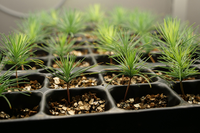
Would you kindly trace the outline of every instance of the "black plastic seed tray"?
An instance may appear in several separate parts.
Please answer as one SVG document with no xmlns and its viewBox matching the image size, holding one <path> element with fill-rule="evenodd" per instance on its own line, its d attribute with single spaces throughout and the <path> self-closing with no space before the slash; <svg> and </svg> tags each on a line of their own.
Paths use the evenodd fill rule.
<svg viewBox="0 0 200 133">
<path fill-rule="evenodd" d="M 10 101 L 12 106 L 18 108 L 25 108 L 29 107 L 31 108 L 38 105 L 38 113 L 32 116 L 26 118 L 8 119 L 0 119 L 0 125 L 1 129 L 12 130 L 17 130 L 13 127 L 19 127 L 20 130 L 25 127 L 29 127 L 28 130 L 38 131 L 42 129 L 46 131 L 53 131 L 96 132 L 132 132 L 136 131 L 138 132 L 151 131 L 167 132 L 194 131 L 198 129 L 196 126 L 199 122 L 194 122 L 199 119 L 200 105 L 196 105 L 190 104 L 185 101 L 179 96 L 180 90 L 178 86 L 178 82 L 170 87 L 165 81 L 160 78 L 153 78 L 151 83 L 152 87 L 147 83 L 131 85 L 126 98 L 131 98 L 140 97 L 149 94 L 160 94 L 162 93 L 168 97 L 168 102 L 167 107 L 133 110 L 125 110 L 117 107 L 118 102 L 123 99 L 127 85 L 110 85 L 106 84 L 103 75 L 109 69 L 116 69 L 116 67 L 108 65 L 109 59 L 107 55 L 99 55 L 93 52 L 93 48 L 89 46 L 86 42 L 83 47 L 88 50 L 88 54 L 81 56 L 77 56 L 77 60 L 85 58 L 91 65 L 99 63 L 98 66 L 89 70 L 89 72 L 99 72 L 99 74 L 93 75 L 89 75 L 89 77 L 95 77 L 98 81 L 97 86 L 82 88 L 70 88 L 70 96 L 81 95 L 88 91 L 96 93 L 98 97 L 105 100 L 105 112 L 84 114 L 79 114 L 68 116 L 52 116 L 49 111 L 49 107 L 48 103 L 50 100 L 58 100 L 63 98 L 67 98 L 67 89 L 50 89 L 48 76 L 52 75 L 47 71 L 39 67 L 34 70 L 18 70 L 19 76 L 22 76 L 28 74 L 28 78 L 33 80 L 37 79 L 43 87 L 37 90 L 31 91 L 31 93 L 25 92 L 31 96 L 26 96 L 18 92 L 6 92 L 6 96 Z M 185 92 L 188 93 L 200 94 L 199 84 L 200 86 L 200 79 L 195 79 L 197 80 L 185 81 L 184 80 Z M 44 61 L 45 65 L 50 66 L 53 64 L 55 57 L 50 53 L 39 50 L 37 52 L 38 57 L 34 57 Z M 0 111 L 4 111 L 12 114 L 6 101 L 1 96 L 0 101 L 1 104 Z M 150 72 L 158 66 L 158 64 L 149 63 L 153 69 L 145 69 L 145 71 Z M 10 68 L 6 64 L 4 67 L 5 72 Z M 74 71 L 81 69 L 78 66 Z M 55 68 L 55 70 L 59 70 L 59 68 Z M 13 74 L 13 78 L 15 78 Z"/>
</svg>

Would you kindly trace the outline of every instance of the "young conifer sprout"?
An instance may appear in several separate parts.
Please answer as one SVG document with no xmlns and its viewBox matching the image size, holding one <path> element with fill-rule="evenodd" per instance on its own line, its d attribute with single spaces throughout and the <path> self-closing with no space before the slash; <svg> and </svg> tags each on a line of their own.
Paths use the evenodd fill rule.
<svg viewBox="0 0 200 133">
<path fill-rule="evenodd" d="M 103 20 L 105 16 L 104 17 L 104 13 L 101 9 L 101 8 L 100 4 L 93 4 L 95 5 L 90 5 L 88 9 L 86 10 L 85 15 L 85 20 L 86 22 L 90 22 L 94 25 L 92 26 L 97 26 L 101 21 L 102 23 L 102 19 Z"/>
<path fill-rule="evenodd" d="M 180 20 L 169 18 L 166 20 L 164 20 L 164 24 L 163 25 L 159 25 L 159 29 L 162 36 L 166 41 L 165 43 L 164 41 L 159 45 L 162 52 L 163 56 L 160 58 L 165 61 L 159 61 L 164 64 L 171 67 L 162 67 L 169 70 L 169 72 L 161 72 L 180 81 L 180 86 L 183 97 L 186 99 L 183 86 L 182 81 L 188 77 L 193 76 L 199 74 L 198 70 L 194 70 L 197 68 L 195 67 L 191 67 L 195 62 L 198 59 L 192 59 L 197 48 L 196 49 L 196 44 L 194 44 L 194 40 L 196 39 L 197 35 L 194 35 L 192 31 L 191 27 L 185 26 L 185 27 L 181 29 L 180 26 Z"/>
<path fill-rule="evenodd" d="M 149 57 L 153 64 L 154 62 L 155 64 L 155 61 L 151 55 L 151 51 L 155 49 L 156 47 L 154 43 L 153 45 L 153 40 L 154 42 L 153 38 L 150 33 L 147 33 L 142 37 L 141 41 L 142 45 L 142 49 L 143 49 L 145 53 L 147 53 Z"/>
<path fill-rule="evenodd" d="M 118 56 L 118 60 L 117 61 L 114 57 L 113 59 L 121 65 L 117 65 L 115 66 L 119 68 L 119 74 L 115 77 L 111 80 L 113 80 L 117 77 L 123 75 L 121 76 L 125 75 L 129 77 L 129 79 L 128 86 L 127 86 L 124 98 L 124 102 L 126 99 L 126 97 L 130 86 L 131 80 L 133 77 L 134 76 L 138 76 L 143 77 L 149 84 L 151 88 L 151 85 L 149 79 L 144 76 L 147 73 L 142 72 L 142 68 L 143 70 L 145 66 L 145 61 L 139 61 L 141 56 L 141 53 L 138 53 L 137 49 L 130 50 L 130 48 L 126 53 L 125 55 L 121 53 L 120 52 L 120 56 Z"/>
<path fill-rule="evenodd" d="M 84 21 L 83 17 L 81 13 L 75 10 L 65 10 L 63 15 L 61 19 L 59 20 L 58 25 L 58 30 L 63 33 L 66 34 L 71 35 L 69 36 L 74 37 L 74 35 L 81 32 L 84 28 Z"/>
<path fill-rule="evenodd" d="M 140 11 L 137 9 L 135 9 L 131 14 L 130 12 L 129 18 L 127 22 L 127 28 L 128 28 L 133 32 L 136 34 L 144 35 L 145 34 L 149 32 L 154 29 L 154 26 L 156 22 L 157 16 L 156 16 L 149 12 L 145 11 Z"/>
<path fill-rule="evenodd" d="M 32 45 L 30 40 L 27 35 L 26 35 L 19 33 L 13 33 L 6 36 L 3 34 L 1 34 L 1 38 L 2 38 L 1 42 L 4 47 L 3 52 L 6 57 L 6 64 L 16 65 L 15 66 L 16 78 L 18 78 L 17 71 L 19 67 L 23 66 L 27 66 L 31 67 L 32 66 L 28 65 L 29 63 L 34 61 L 37 62 L 41 62 L 40 60 L 34 59 L 27 59 L 31 56 L 29 55 L 33 55 L 33 52 L 31 52 L 33 47 L 36 47 L 36 44 Z M 19 87 L 18 83 L 17 86 Z"/>
<path fill-rule="evenodd" d="M 111 19 L 114 24 L 115 25 L 120 28 L 125 27 L 125 23 L 127 20 L 127 14 L 128 16 L 127 11 L 125 8 L 121 7 L 115 7 L 113 11 L 110 13 Z"/>
<path fill-rule="evenodd" d="M 104 22 L 103 24 L 98 26 L 97 32 L 97 36 L 99 40 L 98 39 L 98 43 L 99 45 L 97 47 L 102 50 L 110 52 L 109 53 L 109 55 L 111 55 L 114 49 L 113 49 L 115 44 L 112 42 L 114 42 L 114 38 L 116 38 L 117 32 L 117 28 L 115 28 L 115 26 L 108 23 L 109 22 Z M 112 64 L 112 59 L 110 59 L 110 63 Z"/>
<path fill-rule="evenodd" d="M 58 22 L 59 18 L 59 14 L 60 10 L 54 10 L 56 9 L 52 10 L 51 10 L 49 14 L 47 11 L 42 11 L 38 14 L 40 15 L 39 18 L 43 27 L 44 27 L 44 29 L 48 28 L 53 32 L 55 32 Z"/>
<path fill-rule="evenodd" d="M 75 71 L 73 70 L 78 66 L 79 66 L 84 59 L 80 60 L 76 62 L 74 61 L 76 61 L 76 57 L 75 55 L 71 55 L 67 54 L 68 55 L 64 58 L 62 57 L 58 57 L 60 58 L 60 62 L 57 58 L 54 60 L 59 67 L 60 68 L 59 70 L 55 70 L 52 68 L 51 67 L 49 68 L 46 66 L 40 64 L 41 66 L 54 76 L 59 78 L 65 81 L 67 85 L 67 91 L 68 99 L 68 103 L 70 103 L 70 94 L 69 90 L 70 86 L 69 86 L 71 81 L 75 78 L 80 76 L 88 74 L 93 74 L 91 73 L 83 73 L 90 69 L 95 67 L 97 65 L 94 65 L 84 68 L 79 69 Z"/>
<path fill-rule="evenodd" d="M 116 36 L 112 38 L 112 40 L 113 44 L 111 49 L 113 49 L 113 52 L 117 54 L 113 55 L 113 57 L 118 56 L 122 54 L 124 55 L 124 58 L 126 54 L 130 49 L 133 50 L 131 49 L 136 49 L 136 46 L 140 41 L 143 37 L 138 38 L 138 35 L 137 35 L 130 36 L 130 34 L 124 30 L 119 30 Z M 139 47 L 138 51 L 141 50 Z"/>
<path fill-rule="evenodd" d="M 129 16 L 129 18 L 127 22 L 127 28 L 128 28 L 133 32 L 136 34 L 140 34 L 138 35 L 143 36 L 141 42 L 142 42 L 142 46 L 145 50 L 149 49 L 149 50 L 153 49 L 153 47 L 151 48 L 149 47 L 153 46 L 152 43 L 152 39 L 150 35 L 150 31 L 154 30 L 156 21 L 157 20 L 157 16 L 152 14 L 151 12 L 143 11 L 141 11 L 137 9 L 135 9 Z M 147 51 L 147 53 L 153 63 L 155 63 L 155 61 L 151 55 L 150 56 L 150 51 Z"/>
<path fill-rule="evenodd" d="M 20 33 L 25 34 L 26 34 L 31 41 L 33 41 L 30 43 L 39 43 L 43 42 L 45 38 L 46 38 L 48 33 L 47 29 L 44 28 L 41 21 L 39 16 L 35 14 L 30 14 L 30 15 L 27 19 L 26 17 L 22 23 L 18 23 L 19 31 Z"/>
<path fill-rule="evenodd" d="M 12 68 L 8 70 L 4 73 L 2 73 L 3 66 L 2 68 L 1 65 L 5 63 L 5 59 L 3 59 L 2 58 L 1 54 L 0 56 L 0 60 L 2 59 L 2 61 L 0 63 L 0 97 L 3 97 L 7 102 L 11 110 L 11 107 L 12 109 L 11 104 L 5 95 L 4 92 L 7 92 L 8 90 L 12 90 L 17 88 L 10 88 L 11 86 L 15 86 L 18 84 L 15 82 L 22 83 L 26 83 L 24 82 L 17 82 L 23 80 L 27 80 L 27 79 L 23 77 L 11 79 L 10 78 L 14 72 L 15 71 L 11 71 Z M 22 93 L 26 95 L 28 94 Z M 14 65 L 13 67 L 15 67 Z"/>
<path fill-rule="evenodd" d="M 182 42 L 185 42 L 185 46 L 193 44 L 192 45 L 192 47 L 197 48 L 198 50 L 199 45 L 199 41 L 197 40 L 199 35 L 197 30 L 199 29 L 197 28 L 193 28 L 192 26 L 194 25 L 190 26 L 188 29 L 188 32 L 186 32 L 183 38 L 184 41 Z"/>
<path fill-rule="evenodd" d="M 69 53 L 77 47 L 74 47 L 75 41 L 74 39 L 70 39 L 72 38 L 68 36 L 70 35 L 64 34 L 58 34 L 58 37 L 57 38 L 53 37 L 50 37 L 50 41 L 48 40 L 47 44 L 46 42 L 47 46 L 45 47 L 41 47 L 41 49 L 43 49 L 48 52 L 51 51 L 52 51 L 52 53 L 61 57 L 63 57 Z M 71 41 L 68 41 L 69 40 Z"/>
<path fill-rule="evenodd" d="M 134 76 L 139 76 L 143 77 L 149 84 L 151 88 L 151 85 L 149 81 L 149 79 L 144 76 L 147 73 L 142 72 L 142 68 L 143 70 L 145 66 L 145 61 L 140 61 L 140 60 L 142 56 L 141 49 L 137 48 L 135 48 L 136 44 L 141 40 L 134 41 L 138 37 L 132 37 L 131 39 L 129 34 L 122 31 L 118 33 L 119 40 L 115 38 L 115 45 L 114 52 L 119 53 L 115 56 L 117 56 L 117 59 L 113 58 L 115 55 L 110 57 L 112 58 L 117 62 L 121 65 L 114 65 L 119 68 L 119 74 L 111 80 L 111 81 L 115 79 L 116 77 L 125 75 L 129 77 L 129 80 L 127 88 L 125 93 L 124 100 L 125 102 L 128 91 L 128 90 L 130 86 L 131 80 L 133 77 Z"/>
</svg>

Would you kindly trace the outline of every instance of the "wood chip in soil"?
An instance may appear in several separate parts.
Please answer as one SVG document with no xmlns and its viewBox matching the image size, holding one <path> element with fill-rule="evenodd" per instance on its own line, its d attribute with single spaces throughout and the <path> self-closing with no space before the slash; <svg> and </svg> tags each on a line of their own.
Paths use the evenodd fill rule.
<svg viewBox="0 0 200 133">
<path fill-rule="evenodd" d="M 49 110 L 51 115 L 67 115 L 84 114 L 91 113 L 104 112 L 105 110 L 105 100 L 103 100 L 97 97 L 96 94 L 97 93 L 93 93 L 89 92 L 82 95 L 78 95 L 74 97 L 72 97 L 72 101 L 69 105 L 66 99 L 64 98 L 59 101 L 51 102 L 50 100 L 49 104 L 50 108 Z"/>
<path fill-rule="evenodd" d="M 95 78 L 89 78 L 85 76 L 82 76 L 78 77 L 74 79 L 70 82 L 70 88 L 86 87 L 95 86 L 97 86 L 97 79 Z M 50 88 L 53 89 L 61 89 L 59 88 L 67 89 L 67 85 L 65 81 L 57 77 L 46 77 L 49 79 L 50 83 Z"/>
<path fill-rule="evenodd" d="M 30 80 L 29 83 L 31 84 L 18 85 L 21 87 L 17 88 L 17 86 L 15 86 L 9 87 L 7 92 L 11 92 L 24 91 L 30 91 L 37 90 L 42 88 L 42 85 L 36 80 Z M 15 88 L 16 89 L 14 89 L 11 88 Z M 13 89 L 12 90 L 11 90 L 9 89 Z"/>
<path fill-rule="evenodd" d="M 145 96 L 133 98 L 129 98 L 129 99 L 125 101 L 121 100 L 121 102 L 117 103 L 117 107 L 123 109 L 128 110 L 132 110 L 147 109 L 154 108 L 167 107 L 168 101 L 167 95 L 166 97 L 163 93 L 161 94 L 157 94 L 155 95 L 151 94 L 153 95 L 148 94 Z"/>
<path fill-rule="evenodd" d="M 104 78 L 105 82 L 110 84 L 113 85 L 128 85 L 129 79 L 129 77 L 125 76 L 122 78 L 123 77 L 118 77 L 113 80 L 112 79 L 117 75 L 113 73 L 112 76 L 110 73 L 109 75 L 105 74 Z M 147 83 L 147 82 L 143 77 L 137 76 L 133 76 L 131 80 L 131 84 L 142 83 Z M 147 75 L 143 75 L 147 78 L 149 77 Z M 149 81 L 151 81 L 150 79 Z"/>
<path fill-rule="evenodd" d="M 36 106 L 30 109 L 28 108 L 20 108 L 22 109 L 13 108 L 11 112 L 13 113 L 11 114 L 9 114 L 3 111 L 0 111 L 0 119 L 11 119 L 22 118 L 29 117 L 38 113 L 37 109 L 38 111 L 38 106 Z"/>
<path fill-rule="evenodd" d="M 200 96 L 198 93 L 197 95 L 193 94 L 186 94 L 186 98 L 185 100 L 182 94 L 179 94 L 180 98 L 181 96 L 182 98 L 183 99 L 189 103 L 192 104 L 200 104 Z"/>
</svg>

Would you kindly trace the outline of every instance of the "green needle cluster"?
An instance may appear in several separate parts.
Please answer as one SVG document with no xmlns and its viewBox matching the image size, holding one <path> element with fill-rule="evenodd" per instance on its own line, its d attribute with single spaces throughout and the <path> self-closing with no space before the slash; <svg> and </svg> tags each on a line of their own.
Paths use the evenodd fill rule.
<svg viewBox="0 0 200 133">
<path fill-rule="evenodd" d="M 194 43 L 197 36 L 196 34 L 193 34 L 193 30 L 192 28 L 187 26 L 187 25 L 182 28 L 181 28 L 180 24 L 180 20 L 169 18 L 166 20 L 164 20 L 164 24 L 162 25 L 159 24 L 159 29 L 161 36 L 167 41 L 160 41 L 159 45 L 163 55 L 161 59 L 165 61 L 159 61 L 162 63 L 167 65 L 167 67 L 162 67 L 168 69 L 168 72 L 163 72 L 164 74 L 174 78 L 180 81 L 180 85 L 182 93 L 185 96 L 182 83 L 183 80 L 190 76 L 193 76 L 199 74 L 198 69 L 197 71 L 195 67 L 191 67 L 195 62 L 198 59 L 192 59 L 197 49 L 196 44 Z"/>
<path fill-rule="evenodd" d="M 144 34 L 149 32 L 154 29 L 156 22 L 157 16 L 156 16 L 149 12 L 145 11 L 140 11 L 137 9 L 135 9 L 131 14 L 130 12 L 127 22 L 127 28 L 128 28 L 133 32 L 137 34 L 139 34 L 144 35 Z"/>
<path fill-rule="evenodd" d="M 19 83 L 26 83 L 24 82 L 19 82 L 17 81 L 27 80 L 27 79 L 23 77 L 17 78 L 12 79 L 10 78 L 14 72 L 10 70 L 12 69 L 12 68 L 8 70 L 4 73 L 2 73 L 2 69 L 4 68 L 0 68 L 0 97 L 3 97 L 7 102 L 10 108 L 12 108 L 11 105 L 11 104 L 5 95 L 4 91 L 5 92 L 9 91 L 7 90 L 12 90 L 17 88 L 11 88 L 11 86 L 15 86 Z M 0 66 L 1 66 L 3 62 L 4 64 L 5 58 L 1 59 L 3 58 L 2 57 L 3 56 L 0 56 L 0 60 L 3 59 L 2 60 L 2 62 L 0 62 Z M 26 95 L 28 94 L 22 93 Z M 13 67 L 15 67 L 14 65 Z"/>
<path fill-rule="evenodd" d="M 19 31 L 20 33 L 25 34 L 27 35 L 31 42 L 32 43 L 39 43 L 43 42 L 46 37 L 47 37 L 48 31 L 48 30 L 43 27 L 42 22 L 40 19 L 40 17 L 36 14 L 30 14 L 29 17 L 23 20 L 22 23 L 18 23 Z"/>
<path fill-rule="evenodd" d="M 34 61 L 40 63 L 38 62 L 43 63 L 40 60 L 36 59 L 30 59 L 30 56 L 34 55 L 32 50 L 35 46 L 36 48 L 36 44 L 31 45 L 31 40 L 29 39 L 27 35 L 20 33 L 12 33 L 7 36 L 6 36 L 3 34 L 1 34 L 1 38 L 2 38 L 1 42 L 4 47 L 3 50 L 2 48 L 4 54 L 6 57 L 5 64 L 11 64 L 15 66 L 16 76 L 16 78 L 18 78 L 17 71 L 19 67 L 21 67 L 23 71 L 25 65 L 26 66 L 31 67 L 29 64 L 29 63 Z M 18 86 L 18 83 L 17 84 Z"/>
<path fill-rule="evenodd" d="M 111 20 L 113 24 L 119 27 L 125 27 L 125 23 L 127 20 L 127 15 L 128 17 L 127 12 L 128 12 L 125 8 L 121 7 L 115 7 L 111 13 L 110 11 L 110 14 Z"/>
<path fill-rule="evenodd" d="M 114 45 L 114 37 L 115 39 L 117 35 L 117 31 L 118 31 L 116 27 L 114 25 L 107 23 L 109 22 L 104 22 L 103 24 L 99 25 L 97 29 L 97 33 L 96 33 L 99 40 L 98 41 L 98 48 L 103 50 L 105 51 L 109 51 L 109 52 L 113 51 Z"/>
<path fill-rule="evenodd" d="M 47 11 L 41 11 L 39 14 L 39 18 L 43 27 L 46 28 L 50 28 L 53 33 L 53 30 L 55 30 L 57 26 L 59 18 L 59 10 L 51 10 L 49 14 Z"/>
<path fill-rule="evenodd" d="M 125 101 L 128 90 L 130 86 L 131 80 L 133 77 L 134 76 L 140 76 L 144 78 L 149 84 L 151 86 L 149 79 L 144 76 L 147 73 L 145 73 L 141 70 L 145 68 L 145 62 L 147 61 L 140 60 L 142 56 L 142 53 L 141 53 L 139 48 L 135 48 L 136 44 L 139 43 L 140 40 L 134 40 L 138 37 L 132 37 L 131 39 L 130 34 L 122 31 L 120 33 L 119 31 L 118 38 L 120 39 L 115 39 L 115 43 L 114 52 L 119 54 L 117 54 L 112 56 L 109 56 L 121 65 L 115 65 L 118 69 L 119 67 L 119 74 L 111 80 L 111 81 L 115 79 L 117 77 L 122 75 L 123 76 L 125 75 L 129 77 L 129 81 L 124 98 Z M 117 56 L 117 59 L 113 58 L 113 57 Z"/>
<path fill-rule="evenodd" d="M 74 35 L 75 34 L 81 32 L 83 30 L 84 26 L 83 18 L 81 17 L 83 17 L 81 13 L 75 10 L 65 10 L 63 15 L 59 21 L 58 24 L 58 28 L 59 32 L 61 32 L 65 34 L 67 34 L 73 37 Z"/>
<path fill-rule="evenodd" d="M 95 5 L 90 5 L 87 9 L 85 13 L 85 21 L 87 22 L 91 22 L 95 24 L 99 24 L 104 18 L 105 16 L 103 15 L 105 15 L 103 11 L 102 12 L 100 4 L 93 4 Z"/>
<path fill-rule="evenodd" d="M 73 50 L 75 49 L 74 44 L 75 44 L 75 40 L 70 37 L 69 35 L 65 34 L 58 34 L 58 36 L 56 37 L 50 37 L 50 41 L 49 39 L 46 44 L 48 45 L 44 47 L 41 47 L 41 49 L 43 49 L 48 52 L 51 51 L 52 51 L 52 53 L 57 55 L 61 57 L 63 57 L 69 53 Z"/>
<path fill-rule="evenodd" d="M 4 47 L 2 50 L 3 50 L 4 55 L 6 55 L 7 61 L 6 63 L 8 64 L 12 64 L 14 65 L 18 64 L 19 65 L 15 67 L 18 67 L 22 65 L 28 65 L 29 61 L 30 62 L 32 61 L 27 59 L 32 55 L 33 55 L 32 49 L 37 46 L 30 43 L 32 42 L 28 36 L 24 34 L 20 33 L 11 33 L 7 36 L 4 35 L 6 34 L 1 34 L 2 39 L 1 42 Z"/>
<path fill-rule="evenodd" d="M 55 61 L 58 66 L 59 66 L 60 70 L 56 70 L 50 67 L 49 69 L 47 66 L 46 66 L 39 64 L 44 68 L 48 71 L 48 72 L 52 74 L 53 76 L 58 77 L 63 80 L 67 83 L 67 89 L 68 101 L 70 104 L 70 96 L 69 89 L 69 85 L 72 80 L 73 79 L 80 76 L 88 74 L 93 74 L 91 73 L 83 73 L 86 71 L 96 66 L 97 65 L 88 66 L 90 67 L 81 68 L 75 71 L 73 70 L 78 66 L 79 66 L 84 59 L 83 57 L 83 59 L 76 62 L 76 56 L 67 54 L 67 56 L 65 58 L 61 57 L 58 58 L 60 59 L 59 61 L 56 57 L 55 60 L 53 61 Z"/>
</svg>

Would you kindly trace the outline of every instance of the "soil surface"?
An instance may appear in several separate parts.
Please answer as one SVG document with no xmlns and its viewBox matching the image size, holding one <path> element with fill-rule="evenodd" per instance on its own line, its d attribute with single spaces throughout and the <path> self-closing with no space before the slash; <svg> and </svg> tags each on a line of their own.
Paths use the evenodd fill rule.
<svg viewBox="0 0 200 133">
<path fill-rule="evenodd" d="M 59 101 L 51 102 L 49 102 L 50 109 L 49 110 L 52 116 L 53 115 L 73 115 L 77 114 L 92 113 L 102 112 L 105 111 L 105 100 L 102 100 L 96 96 L 96 93 L 92 93 L 90 92 L 82 95 L 78 95 L 74 97 L 72 97 L 72 101 L 69 105 L 66 99 L 64 98 Z"/>
<path fill-rule="evenodd" d="M 72 40 L 79 41 L 83 41 L 83 37 L 81 36 L 77 36 L 75 37 L 68 37 L 67 40 L 71 39 Z M 57 37 L 53 38 L 57 41 L 59 41 L 59 38 Z"/>
<path fill-rule="evenodd" d="M 133 98 L 129 98 L 128 100 L 124 101 L 122 100 L 121 102 L 117 103 L 117 107 L 122 109 L 129 110 L 135 110 L 144 109 L 155 108 L 166 107 L 168 102 L 167 96 L 163 95 L 163 93 L 161 94 L 151 95 L 147 94 L 146 96 L 142 96 L 140 99 L 139 97 Z"/>
<path fill-rule="evenodd" d="M 48 55 L 49 54 L 45 51 L 37 51 L 34 53 L 36 57 L 43 57 Z"/>
<path fill-rule="evenodd" d="M 30 66 L 32 67 L 27 70 L 32 70 L 41 69 L 42 67 L 38 65 L 33 65 L 35 66 Z"/>
<path fill-rule="evenodd" d="M 89 34 L 85 34 L 86 39 L 93 40 L 97 40 L 98 39 L 96 35 L 94 35 L 87 33 Z"/>
<path fill-rule="evenodd" d="M 191 94 L 186 94 L 186 98 L 185 100 L 182 94 L 179 94 L 179 96 L 180 96 L 186 101 L 191 104 L 200 104 L 200 96 L 198 93 L 197 95 Z"/>
<path fill-rule="evenodd" d="M 118 77 L 113 80 L 112 79 L 118 74 L 111 73 L 113 74 L 105 74 L 104 79 L 107 84 L 116 85 L 128 85 L 129 79 L 130 78 L 126 76 L 122 77 Z M 143 77 L 137 76 L 133 76 L 133 78 L 131 80 L 131 84 L 142 83 L 147 83 L 147 82 Z M 147 75 L 143 75 L 147 78 L 149 77 Z"/>
<path fill-rule="evenodd" d="M 88 50 L 86 49 L 82 49 L 84 50 L 74 50 L 70 52 L 71 56 L 73 54 L 76 56 L 82 56 L 88 54 Z M 59 55 L 56 54 L 53 54 L 55 57 Z"/>
<path fill-rule="evenodd" d="M 76 37 L 74 38 L 78 41 L 83 41 L 84 40 L 83 37 L 79 36 L 80 37 Z"/>
<path fill-rule="evenodd" d="M 86 49 L 82 49 L 84 50 L 74 50 L 69 53 L 72 54 L 73 54 L 77 56 L 80 56 L 88 54 L 88 50 Z"/>
<path fill-rule="evenodd" d="M 89 78 L 85 76 L 81 76 L 79 77 L 78 77 L 74 79 L 70 82 L 70 88 L 84 87 L 97 86 L 97 79 L 95 78 Z M 50 88 L 53 89 L 58 89 L 60 88 L 67 89 L 67 85 L 65 81 L 61 79 L 60 79 L 57 77 L 51 78 L 53 77 L 46 77 L 49 79 L 50 83 Z"/>
<path fill-rule="evenodd" d="M 100 50 L 96 49 L 92 49 L 92 52 L 96 54 L 105 55 L 111 55 L 109 54 L 114 55 L 114 52 L 109 53 L 111 52 L 107 51 L 106 51 L 99 49 Z"/>
<path fill-rule="evenodd" d="M 9 90 L 6 92 L 10 92 L 23 91 L 30 91 L 37 90 L 42 88 L 42 85 L 36 80 L 31 80 L 30 79 L 29 84 L 19 85 L 19 88 L 16 87 L 18 86 L 10 87 L 9 86 Z M 13 90 L 10 90 L 11 89 Z"/>
<path fill-rule="evenodd" d="M 90 63 L 86 61 L 82 61 L 77 67 L 86 67 L 90 66 Z M 52 68 L 59 68 L 59 67 L 54 61 L 52 66 L 54 67 Z"/>
<path fill-rule="evenodd" d="M 98 65 L 110 66 L 115 65 L 119 65 L 119 63 L 112 59 L 111 63 L 110 61 L 106 61 L 107 60 L 106 58 L 103 62 L 102 58 L 100 62 L 100 60 L 97 60 Z M 109 58 L 107 59 L 109 60 Z"/>
<path fill-rule="evenodd" d="M 12 109 L 12 113 L 10 114 L 3 112 L 5 111 L 0 111 L 0 119 L 11 119 L 22 118 L 29 117 L 38 113 L 37 109 L 38 111 L 38 106 L 34 106 L 36 107 L 30 109 L 28 108 L 24 108 L 20 109 L 14 108 Z"/>
<path fill-rule="evenodd" d="M 171 77 L 167 75 L 165 75 L 166 80 L 171 81 L 180 81 L 178 79 Z M 193 77 L 188 77 L 187 79 L 183 79 L 183 81 L 188 80 L 195 80 L 197 78 Z M 157 75 L 163 75 L 163 73 L 161 72 L 156 72 Z"/>
<path fill-rule="evenodd" d="M 28 64 L 29 66 L 19 66 L 17 70 L 32 70 L 41 69 L 42 67 L 41 66 L 31 62 L 32 63 Z M 12 67 L 14 66 L 12 65 L 5 65 L 5 69 L 8 70 Z M 39 60 L 41 61 L 43 65 L 47 65 L 46 64 L 43 60 Z M 11 69 L 14 70 L 15 70 L 15 68 Z M 32 67 L 29 67 L 30 65 Z"/>
</svg>

